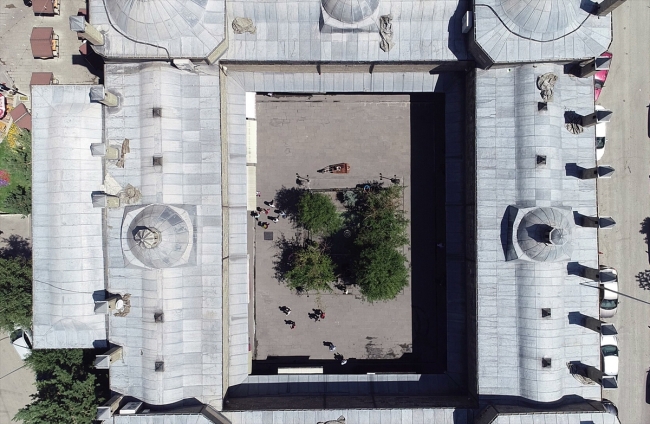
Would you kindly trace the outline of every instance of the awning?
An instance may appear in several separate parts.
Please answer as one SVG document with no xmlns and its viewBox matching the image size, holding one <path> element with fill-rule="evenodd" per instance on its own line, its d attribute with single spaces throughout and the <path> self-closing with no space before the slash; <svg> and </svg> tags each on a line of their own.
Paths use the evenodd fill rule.
<svg viewBox="0 0 650 424">
<path fill-rule="evenodd" d="M 17 107 L 11 110 L 10 113 L 14 123 L 20 128 L 30 131 L 32 130 L 32 120 L 31 115 L 23 103 L 20 103 Z"/>
<path fill-rule="evenodd" d="M 30 41 L 32 52 L 34 58 L 49 58 L 54 57 L 52 43 L 54 32 L 52 27 L 34 27 L 31 34 Z"/>
<path fill-rule="evenodd" d="M 48 85 L 52 84 L 53 78 L 53 73 L 49 72 L 33 72 L 31 78 L 30 85 Z"/>
</svg>

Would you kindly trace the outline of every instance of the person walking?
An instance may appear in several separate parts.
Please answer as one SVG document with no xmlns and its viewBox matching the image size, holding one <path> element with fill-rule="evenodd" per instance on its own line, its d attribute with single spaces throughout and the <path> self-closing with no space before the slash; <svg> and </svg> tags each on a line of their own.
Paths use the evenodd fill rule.
<svg viewBox="0 0 650 424">
<path fill-rule="evenodd" d="M 289 315 L 291 313 L 291 309 L 290 308 L 286 306 L 283 306 L 280 308 L 282 312 L 286 315 Z"/>
<path fill-rule="evenodd" d="M 319 316 L 321 320 L 322 319 L 325 319 L 325 313 L 322 311 L 321 311 Z"/>
<path fill-rule="evenodd" d="M 336 346 L 332 343 L 330 343 L 329 348 L 330 351 L 336 351 Z"/>
<path fill-rule="evenodd" d="M 279 219 L 276 217 L 269 217 L 269 220 L 275 223 L 279 222 Z"/>
<path fill-rule="evenodd" d="M 284 211 L 279 211 L 279 216 L 283 218 L 284 219 L 286 219 L 286 212 Z"/>
<path fill-rule="evenodd" d="M 340 363 L 341 365 L 345 365 L 347 363 L 347 359 L 343 358 Z"/>
</svg>

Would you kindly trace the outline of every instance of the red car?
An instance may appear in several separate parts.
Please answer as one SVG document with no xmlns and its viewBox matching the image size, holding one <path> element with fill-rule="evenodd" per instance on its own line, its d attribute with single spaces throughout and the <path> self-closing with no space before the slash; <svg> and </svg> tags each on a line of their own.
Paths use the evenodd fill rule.
<svg viewBox="0 0 650 424">
<path fill-rule="evenodd" d="M 607 78 L 609 70 L 600 70 L 595 73 L 594 78 L 594 85 L 595 87 L 594 92 L 595 100 L 598 100 L 599 96 Z M 600 57 L 606 57 L 611 59 L 613 55 L 609 52 L 605 51 L 607 52 L 602 53 Z"/>
</svg>

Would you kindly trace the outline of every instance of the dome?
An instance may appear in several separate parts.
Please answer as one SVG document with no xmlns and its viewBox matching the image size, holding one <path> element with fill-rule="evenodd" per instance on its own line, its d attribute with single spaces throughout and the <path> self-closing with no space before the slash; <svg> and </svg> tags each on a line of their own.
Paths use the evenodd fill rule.
<svg viewBox="0 0 650 424">
<path fill-rule="evenodd" d="M 581 0 L 499 0 L 499 4 L 503 10 L 503 14 L 498 14 L 508 28 L 517 35 L 539 41 L 549 41 L 563 36 L 577 29 L 590 14 L 580 7 Z"/>
<path fill-rule="evenodd" d="M 533 208 L 524 214 L 518 224 L 515 220 L 515 234 L 517 244 L 525 256 L 534 261 L 549 262 L 561 261 L 570 259 L 573 247 L 571 242 L 572 230 L 574 225 L 572 213 L 568 210 L 550 207 Z"/>
<path fill-rule="evenodd" d="M 376 11 L 379 5 L 379 0 L 321 0 L 321 4 L 324 12 L 325 12 L 332 18 L 342 23 L 351 24 L 360 22 L 372 16 Z"/>
<path fill-rule="evenodd" d="M 190 215 L 186 210 L 173 206 L 156 204 L 138 208 L 126 213 L 123 224 L 122 245 L 128 263 L 149 268 L 166 268 L 188 264 L 194 244 L 194 231 Z"/>
</svg>

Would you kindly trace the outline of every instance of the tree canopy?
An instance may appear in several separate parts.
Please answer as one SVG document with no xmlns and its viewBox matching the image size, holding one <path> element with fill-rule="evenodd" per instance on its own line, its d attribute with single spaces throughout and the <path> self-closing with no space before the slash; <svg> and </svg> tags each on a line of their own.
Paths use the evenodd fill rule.
<svg viewBox="0 0 650 424">
<path fill-rule="evenodd" d="M 293 253 L 290 259 L 289 270 L 285 273 L 284 278 L 290 287 L 296 289 L 300 288 L 306 290 L 331 291 L 330 283 L 336 279 L 333 263 L 331 259 L 323 247 L 313 242 L 307 241 L 306 246 L 296 249 Z"/>
<path fill-rule="evenodd" d="M 387 246 L 372 246 L 361 251 L 354 265 L 355 280 L 359 287 L 362 294 L 366 300 L 370 302 L 391 300 L 397 296 L 404 288 L 408 286 L 409 275 L 407 267 L 405 266 L 406 258 L 394 248 Z"/>
<path fill-rule="evenodd" d="M 324 194 L 305 191 L 301 196 L 298 205 L 297 223 L 309 231 L 318 234 L 331 234 L 339 230 L 343 224 L 340 216 L 336 209 L 336 207 L 330 198 Z"/>
<path fill-rule="evenodd" d="M 13 420 L 21 420 L 26 424 L 65 423 L 79 424 L 84 423 L 91 423 L 95 419 L 97 406 L 107 399 L 106 385 L 101 385 L 98 378 L 93 372 L 93 351 L 76 349 L 57 349 L 55 350 L 34 350 L 25 360 L 26 365 L 35 372 L 37 393 L 32 396 L 33 402 L 17 413 Z"/>
<path fill-rule="evenodd" d="M 0 145 L 0 210 L 7 213 L 13 213 L 27 215 L 31 214 L 31 199 L 32 195 L 31 180 L 31 136 L 29 132 L 20 129 L 14 124 L 11 128 L 8 134 Z"/>
<path fill-rule="evenodd" d="M 3 303 L 0 309 L 0 328 L 8 332 L 12 332 L 17 325 L 23 328 L 30 328 L 32 320 L 32 272 L 31 261 L 21 257 L 16 257 L 12 258 L 0 258 L 0 299 L 3 299 Z"/>
<path fill-rule="evenodd" d="M 376 188 L 359 197 L 350 211 L 356 223 L 356 236 L 354 241 L 356 252 L 352 271 L 355 281 L 358 285 L 364 298 L 370 302 L 393 299 L 408 285 L 409 277 L 406 257 L 397 250 L 410 242 L 406 230 L 409 223 L 401 209 L 402 195 L 402 187 L 397 185 L 384 188 L 376 184 L 372 185 Z"/>
</svg>

